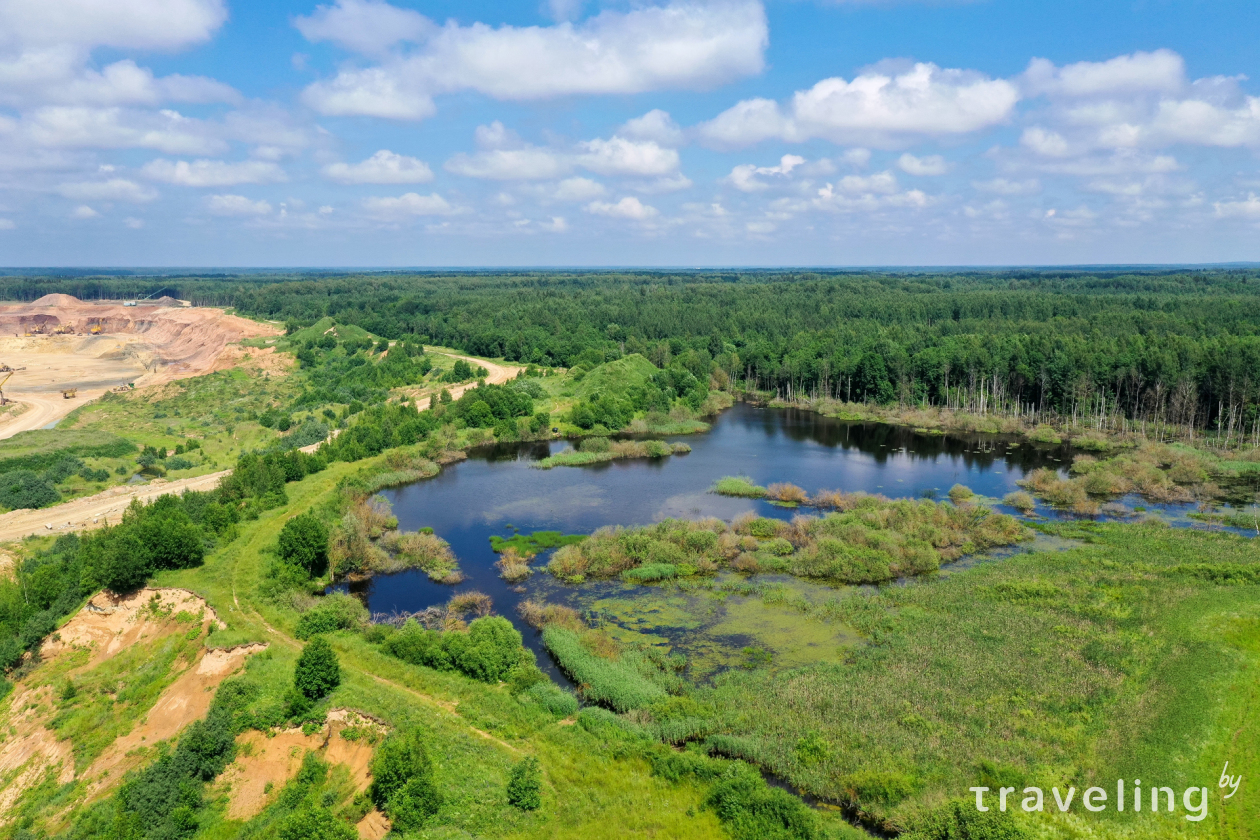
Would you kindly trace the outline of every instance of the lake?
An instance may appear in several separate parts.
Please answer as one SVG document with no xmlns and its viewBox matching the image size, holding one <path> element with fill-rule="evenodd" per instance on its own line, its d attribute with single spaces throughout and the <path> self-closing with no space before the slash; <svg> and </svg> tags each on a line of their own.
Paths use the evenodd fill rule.
<svg viewBox="0 0 1260 840">
<path fill-rule="evenodd" d="M 798 612 L 764 596 L 767 586 L 806 600 L 837 596 L 837 588 L 783 576 L 758 576 L 759 592 L 750 592 L 741 575 L 722 575 L 691 592 L 610 582 L 566 586 L 539 572 L 519 586 L 499 579 L 489 536 L 546 530 L 587 534 L 604 525 L 645 525 L 664 518 L 733 517 L 752 508 L 761 515 L 789 518 L 796 513 L 764 501 L 716 496 L 707 490 L 721 476 L 743 474 L 762 484 L 786 480 L 812 493 L 821 489 L 860 490 L 895 497 L 943 497 L 958 482 L 983 496 L 1002 498 L 1026 472 L 1042 467 L 1063 468 L 1071 459 L 1066 447 L 1032 444 L 1012 436 L 927 434 L 896 426 L 842 421 L 801 410 L 761 408 L 740 402 L 715 418 L 709 433 L 668 438 L 691 445 L 692 453 L 653 460 L 623 460 L 585 467 L 534 468 L 532 463 L 569 447 L 569 442 L 498 444 L 471 451 L 468 460 L 447 467 L 435 478 L 383 492 L 404 530 L 430 527 L 451 544 L 466 580 L 454 586 L 432 582 L 422 571 L 408 571 L 337 586 L 361 597 L 373 613 L 413 612 L 446 603 L 454 593 L 475 590 L 492 596 L 495 612 L 515 621 L 544 668 L 556 676 L 537 633 L 520 621 L 515 608 L 523 598 L 541 598 L 578 607 L 624 640 L 664 644 L 695 659 L 695 674 L 711 673 L 730 664 L 746 646 L 766 647 L 784 668 L 833 657 L 855 638 L 844 628 L 803 621 Z M 535 569 L 546 564 L 544 555 L 533 562 Z"/>
</svg>

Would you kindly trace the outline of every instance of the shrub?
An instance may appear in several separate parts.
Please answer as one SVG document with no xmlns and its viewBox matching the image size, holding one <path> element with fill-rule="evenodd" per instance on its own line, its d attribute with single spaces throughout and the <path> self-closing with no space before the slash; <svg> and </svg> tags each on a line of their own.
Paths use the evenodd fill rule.
<svg viewBox="0 0 1260 840">
<path fill-rule="evenodd" d="M 21 509 L 37 509 L 56 504 L 61 501 L 61 497 L 51 481 L 29 470 L 14 470 L 0 476 L 0 506 L 10 510 Z"/>
<path fill-rule="evenodd" d="M 815 816 L 800 799 L 783 790 L 769 787 L 752 768 L 743 768 L 713 786 L 704 803 L 712 808 L 736 840 L 812 840 L 819 835 Z"/>
<path fill-rule="evenodd" d="M 317 700 L 325 696 L 340 684 L 341 680 L 340 666 L 335 652 L 323 637 L 316 636 L 304 648 L 297 661 L 294 677 L 294 686 L 302 695 L 311 700 Z"/>
<path fill-rule="evenodd" d="M 710 489 L 711 492 L 721 495 L 754 498 L 760 498 L 765 496 L 767 492 L 766 488 L 754 484 L 750 478 L 743 476 L 729 476 L 718 479 Z"/>
<path fill-rule="evenodd" d="M 383 648 L 392 655 L 404 661 L 440 670 L 457 670 L 472 678 L 488 682 L 496 682 L 507 677 L 510 671 L 523 659 L 522 637 L 506 618 L 485 616 L 472 621 L 466 633 L 456 630 L 444 632 L 426 629 L 413 621 L 408 621 L 402 629 L 384 641 Z"/>
<path fill-rule="evenodd" d="M 1029 835 L 1015 822 L 1013 814 L 992 809 L 987 812 L 977 811 L 972 802 L 952 801 L 941 806 L 913 824 L 910 831 L 901 835 L 901 840 L 1022 840 Z"/>
<path fill-rule="evenodd" d="M 956 503 L 967 501 L 973 498 L 975 494 L 970 488 L 960 484 L 954 484 L 948 492 L 949 498 Z"/>
<path fill-rule="evenodd" d="M 433 781 L 432 765 L 418 730 L 407 733 L 396 733 L 387 738 L 376 751 L 371 768 L 373 779 L 368 792 L 373 802 L 392 819 L 399 828 L 407 829 L 417 827 L 441 807 L 441 795 Z"/>
<path fill-rule="evenodd" d="M 317 634 L 358 627 L 366 623 L 368 617 L 366 609 L 358 599 L 350 595 L 342 593 L 334 593 L 321 600 L 318 605 L 300 616 L 295 635 L 300 639 L 306 640 Z"/>
<path fill-rule="evenodd" d="M 327 568 L 329 536 L 328 532 L 322 522 L 311 513 L 302 513 L 288 520 L 283 527 L 279 537 L 279 556 L 286 562 L 304 569 L 313 576 L 321 575 Z"/>
<path fill-rule="evenodd" d="M 308 807 L 294 812 L 281 823 L 278 834 L 280 840 L 357 840 L 359 834 L 353 827 L 335 817 L 328 809 L 321 807 Z"/>
<path fill-rule="evenodd" d="M 1004 504 L 1014 508 L 1022 513 L 1027 514 L 1035 509 L 1035 501 L 1031 495 L 1022 491 L 1007 493 L 1003 500 Z"/>
<path fill-rule="evenodd" d="M 531 756 L 520 761 L 513 768 L 507 786 L 507 798 L 511 805 L 522 810 L 537 810 L 541 804 L 540 794 L 542 777 L 538 759 Z"/>
</svg>

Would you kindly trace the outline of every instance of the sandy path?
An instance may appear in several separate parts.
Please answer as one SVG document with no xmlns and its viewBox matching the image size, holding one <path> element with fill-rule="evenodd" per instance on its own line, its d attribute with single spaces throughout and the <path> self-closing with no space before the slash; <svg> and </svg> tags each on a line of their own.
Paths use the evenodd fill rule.
<svg viewBox="0 0 1260 840">
<path fill-rule="evenodd" d="M 484 368 L 489 372 L 485 380 L 487 384 L 501 385 L 515 378 L 524 366 L 500 364 L 479 358 L 425 348 L 428 352 L 467 362 L 475 367 L 479 366 Z M 428 406 L 427 397 L 434 393 L 440 393 L 442 386 L 423 390 L 415 395 L 416 405 L 419 410 L 426 410 Z M 477 386 L 477 381 L 449 387 L 452 398 L 457 400 L 468 390 Z"/>
<path fill-rule="evenodd" d="M 31 534 L 44 534 L 83 530 L 103 526 L 107 518 L 116 525 L 127 505 L 135 498 L 147 503 L 162 495 L 174 493 L 181 494 L 188 490 L 203 491 L 213 489 L 225 475 L 231 474 L 228 470 L 196 477 L 169 481 L 158 479 L 142 485 L 120 485 L 91 496 L 84 497 L 41 510 L 20 509 L 0 515 L 0 543 L 17 540 Z"/>
<path fill-rule="evenodd" d="M 75 398 L 67 399 L 60 394 L 15 393 L 7 395 L 15 402 L 25 404 L 29 408 L 0 426 L 0 440 L 6 439 L 24 431 L 40 429 L 63 418 L 79 406 L 92 401 L 104 394 L 104 389 L 95 391 L 79 391 Z"/>
</svg>

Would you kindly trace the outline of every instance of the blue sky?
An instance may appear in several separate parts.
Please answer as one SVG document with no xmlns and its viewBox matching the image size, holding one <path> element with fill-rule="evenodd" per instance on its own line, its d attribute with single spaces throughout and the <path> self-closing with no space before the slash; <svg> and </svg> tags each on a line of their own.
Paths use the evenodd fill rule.
<svg viewBox="0 0 1260 840">
<path fill-rule="evenodd" d="M 1260 261 L 1260 82 L 1253 81 L 1260 3 L 1157 0 L 1130 2 L 655 0 L 643 2 L 230 2 L 226 0 L 0 0 L 0 266 L 946 265 Z"/>
</svg>

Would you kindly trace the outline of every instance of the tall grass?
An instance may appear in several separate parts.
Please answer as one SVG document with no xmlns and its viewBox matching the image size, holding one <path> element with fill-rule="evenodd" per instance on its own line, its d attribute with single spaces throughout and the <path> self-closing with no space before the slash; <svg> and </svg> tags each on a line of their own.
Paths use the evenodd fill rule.
<svg viewBox="0 0 1260 840">
<path fill-rule="evenodd" d="M 557 466 L 581 466 L 623 459 L 660 458 L 675 454 L 684 454 L 691 451 L 691 447 L 683 443 L 670 443 L 657 440 L 638 441 L 632 440 L 610 442 L 600 437 L 581 442 L 580 446 L 534 462 L 532 466 L 541 469 L 550 469 Z"/>
<path fill-rule="evenodd" d="M 628 656 L 615 659 L 600 656 L 588 649 L 577 632 L 563 626 L 548 626 L 543 633 L 544 643 L 559 665 L 578 685 L 583 696 L 590 700 L 607 706 L 619 712 L 644 707 L 666 696 L 666 691 L 641 674 L 635 666 L 626 660 Z"/>
<path fill-rule="evenodd" d="M 942 563 L 992 546 L 1009 545 L 1029 536 L 1014 517 L 994 513 L 983 507 L 885 498 L 866 494 L 832 494 L 819 497 L 838 510 L 820 517 L 798 515 L 791 523 L 748 515 L 728 525 L 719 520 L 688 521 L 668 520 L 641 529 L 602 528 L 582 543 L 561 548 L 552 557 L 547 568 L 556 577 L 571 581 L 619 576 L 640 582 L 714 572 L 726 567 L 741 572 L 785 572 L 804 577 L 823 578 L 850 583 L 876 583 L 937 570 Z"/>
</svg>

